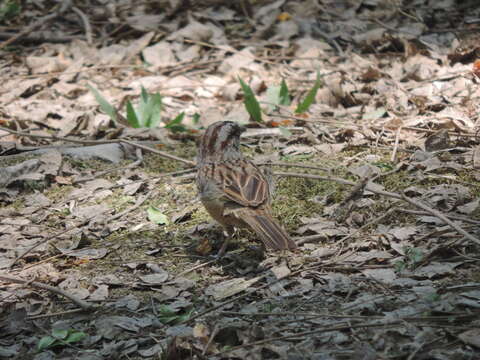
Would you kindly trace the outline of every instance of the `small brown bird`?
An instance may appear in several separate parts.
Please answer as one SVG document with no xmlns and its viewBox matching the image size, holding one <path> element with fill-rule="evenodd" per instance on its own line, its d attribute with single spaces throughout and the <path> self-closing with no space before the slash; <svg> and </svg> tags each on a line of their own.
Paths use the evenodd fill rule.
<svg viewBox="0 0 480 360">
<path fill-rule="evenodd" d="M 234 231 L 234 227 L 248 227 L 255 231 L 266 248 L 274 250 L 294 250 L 298 247 L 282 227 L 272 217 L 270 204 L 271 198 L 269 181 L 258 167 L 250 161 L 244 158 L 240 150 L 240 135 L 246 129 L 233 121 L 221 121 L 212 124 L 206 130 L 198 147 L 198 169 L 196 181 L 201 201 L 210 215 L 224 227 L 230 238 Z M 228 243 L 226 240 L 218 254 L 222 257 Z"/>
</svg>

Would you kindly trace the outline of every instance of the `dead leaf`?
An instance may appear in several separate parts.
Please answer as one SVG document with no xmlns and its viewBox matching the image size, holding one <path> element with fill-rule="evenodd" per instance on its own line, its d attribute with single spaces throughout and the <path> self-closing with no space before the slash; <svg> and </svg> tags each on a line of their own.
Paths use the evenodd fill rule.
<svg viewBox="0 0 480 360">
<path fill-rule="evenodd" d="M 263 277 L 256 277 L 251 279 L 239 278 L 232 279 L 224 281 L 223 282 L 211 285 L 205 290 L 205 293 L 210 296 L 213 296 L 216 301 L 220 301 L 221 300 L 237 294 L 247 289 L 252 285 L 260 280 Z"/>
</svg>

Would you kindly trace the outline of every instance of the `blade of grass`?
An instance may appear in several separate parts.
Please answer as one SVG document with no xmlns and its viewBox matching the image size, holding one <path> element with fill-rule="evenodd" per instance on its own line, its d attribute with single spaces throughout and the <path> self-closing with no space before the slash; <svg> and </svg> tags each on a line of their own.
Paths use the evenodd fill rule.
<svg viewBox="0 0 480 360">
<path fill-rule="evenodd" d="M 186 127 L 182 124 L 185 114 L 186 113 L 182 112 L 180 114 L 175 117 L 175 119 L 174 119 L 167 124 L 166 125 L 165 127 L 173 132 L 181 132 L 186 131 Z"/>
<path fill-rule="evenodd" d="M 317 72 L 317 77 L 313 87 L 310 90 L 305 98 L 297 107 L 295 111 L 298 114 L 306 112 L 314 101 L 315 99 L 316 94 L 321 85 L 321 77 L 319 72 Z"/>
<path fill-rule="evenodd" d="M 149 128 L 154 128 L 158 126 L 161 120 L 162 100 L 162 96 L 158 93 L 151 95 L 149 100 L 150 106 L 150 111 L 146 126 Z"/>
<path fill-rule="evenodd" d="M 127 120 L 130 126 L 131 126 L 134 128 L 140 128 L 140 123 L 134 108 L 133 107 L 130 101 L 127 101 L 126 108 L 127 116 Z"/>
<path fill-rule="evenodd" d="M 252 89 L 239 77 L 238 78 L 244 94 L 244 103 L 247 110 L 253 120 L 257 122 L 262 122 L 261 108 L 254 94 Z"/>
<path fill-rule="evenodd" d="M 280 86 L 279 99 L 279 104 L 281 105 L 288 106 L 291 104 L 291 100 L 288 88 L 286 83 L 284 79 L 283 78 Z"/>
<path fill-rule="evenodd" d="M 95 98 L 99 104 L 102 111 L 103 111 L 108 115 L 109 115 L 112 120 L 117 121 L 117 117 L 116 110 L 101 94 L 98 90 L 91 86 L 91 85 L 87 84 L 88 89 L 93 93 Z"/>
</svg>

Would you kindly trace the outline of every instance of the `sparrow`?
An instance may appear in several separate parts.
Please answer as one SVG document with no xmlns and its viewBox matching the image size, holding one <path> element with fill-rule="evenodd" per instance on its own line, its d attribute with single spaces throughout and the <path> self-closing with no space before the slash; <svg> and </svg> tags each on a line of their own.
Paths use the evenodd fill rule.
<svg viewBox="0 0 480 360">
<path fill-rule="evenodd" d="M 284 229 L 272 216 L 271 204 L 271 185 L 266 175 L 252 162 L 244 157 L 240 149 L 240 136 L 246 129 L 235 122 L 229 121 L 220 121 L 209 125 L 198 144 L 197 169 L 196 182 L 200 199 L 207 211 L 226 231 L 229 237 L 223 244 L 218 255 L 223 256 L 229 240 L 232 236 L 235 228 L 249 228 L 257 234 L 265 248 L 273 250 L 296 250 L 297 246 Z"/>
</svg>

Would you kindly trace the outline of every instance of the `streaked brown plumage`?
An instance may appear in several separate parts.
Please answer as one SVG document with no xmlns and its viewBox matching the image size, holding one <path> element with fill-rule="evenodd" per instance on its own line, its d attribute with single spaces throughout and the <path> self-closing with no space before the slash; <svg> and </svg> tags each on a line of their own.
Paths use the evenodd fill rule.
<svg viewBox="0 0 480 360">
<path fill-rule="evenodd" d="M 244 158 L 239 148 L 240 144 L 240 135 L 245 129 L 235 122 L 227 121 L 213 123 L 207 128 L 198 147 L 198 161 L 197 184 L 201 201 L 211 216 L 225 228 L 231 237 L 235 227 L 248 227 L 255 231 L 266 248 L 274 250 L 294 250 L 298 247 L 282 227 L 272 218 L 270 203 L 271 197 L 268 179 L 256 165 Z M 227 243 L 219 252 L 222 254 Z"/>
</svg>

